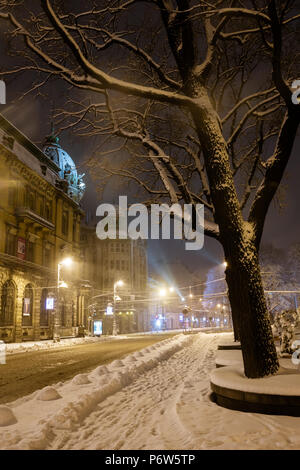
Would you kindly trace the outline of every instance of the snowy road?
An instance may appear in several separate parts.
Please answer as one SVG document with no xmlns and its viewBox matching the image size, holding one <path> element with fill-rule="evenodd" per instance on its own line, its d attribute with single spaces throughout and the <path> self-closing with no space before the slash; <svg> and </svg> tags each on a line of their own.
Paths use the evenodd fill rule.
<svg viewBox="0 0 300 470">
<path fill-rule="evenodd" d="M 113 363 L 107 377 L 112 374 L 116 377 L 114 386 L 110 385 L 106 394 L 99 394 L 95 388 L 95 384 L 79 385 L 66 384 L 57 388 L 63 399 L 69 394 L 73 401 L 50 420 L 50 414 L 38 422 L 46 425 L 29 438 L 30 430 L 26 423 L 26 406 L 31 407 L 30 402 L 24 402 L 15 412 L 19 422 L 0 433 L 3 448 L 89 449 L 164 449 L 168 450 L 221 449 L 300 449 L 300 418 L 273 416 L 245 413 L 223 409 L 210 401 L 209 373 L 215 366 L 214 360 L 218 343 L 231 336 L 227 333 L 219 334 L 208 334 L 200 333 L 193 336 L 170 339 L 141 353 L 135 353 L 128 356 L 126 360 Z M 44 402 L 45 407 L 52 416 L 61 400 Z M 98 372 L 89 375 L 89 379 L 93 382 L 103 369 L 99 368 Z M 78 392 L 78 387 L 82 387 L 79 397 L 80 401 L 73 395 Z M 39 413 L 43 413 L 39 404 Z"/>
</svg>

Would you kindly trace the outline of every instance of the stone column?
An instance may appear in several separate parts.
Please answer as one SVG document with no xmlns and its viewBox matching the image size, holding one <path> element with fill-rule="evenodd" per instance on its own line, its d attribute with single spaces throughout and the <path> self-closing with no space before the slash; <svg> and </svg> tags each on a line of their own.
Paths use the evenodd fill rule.
<svg viewBox="0 0 300 470">
<path fill-rule="evenodd" d="M 14 342 L 22 342 L 23 337 L 22 332 L 22 315 L 23 301 L 24 287 L 24 282 L 23 282 L 18 279 L 17 286 L 17 290 L 15 300 L 15 325 Z"/>
</svg>

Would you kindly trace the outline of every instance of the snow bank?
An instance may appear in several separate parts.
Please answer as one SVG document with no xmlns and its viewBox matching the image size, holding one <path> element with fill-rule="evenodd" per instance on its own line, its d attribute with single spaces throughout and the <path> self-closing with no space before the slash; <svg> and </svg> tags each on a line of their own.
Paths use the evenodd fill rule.
<svg viewBox="0 0 300 470">
<path fill-rule="evenodd" d="M 8 343 L 4 346 L 6 346 L 6 354 L 11 354 L 27 352 L 40 350 L 44 350 L 64 347 L 73 346 L 79 344 L 109 341 L 116 339 L 128 339 L 128 336 L 121 336 L 115 336 L 95 337 L 89 336 L 81 338 L 65 338 L 60 340 L 60 342 L 53 342 L 53 340 L 47 340 L 17 343 Z"/>
<path fill-rule="evenodd" d="M 38 393 L 37 398 L 39 400 L 45 401 L 49 401 L 56 400 L 62 398 L 61 396 L 54 387 L 47 386 Z"/>
<path fill-rule="evenodd" d="M 45 449 L 55 439 L 56 433 L 65 432 L 69 433 L 77 429 L 81 422 L 107 397 L 112 395 L 133 382 L 138 376 L 155 367 L 162 361 L 167 359 L 182 348 L 192 342 L 197 335 L 185 335 L 181 334 L 173 338 L 162 341 L 152 347 L 131 354 L 121 360 L 116 360 L 106 366 L 99 366 L 90 373 L 77 375 L 72 380 L 49 387 L 9 404 L 8 408 L 14 415 L 18 423 L 8 422 L 6 430 L 0 429 L 0 449 Z"/>
<path fill-rule="evenodd" d="M 0 406 L 0 426 L 8 426 L 16 423 L 17 421 L 14 415 L 14 414 L 10 408 L 6 406 Z"/>
<path fill-rule="evenodd" d="M 218 386 L 240 391 L 257 393 L 262 394 L 293 396 L 300 396 L 300 374 L 297 369 L 281 367 L 277 375 L 256 379 L 250 379 L 245 377 L 243 367 L 233 366 L 219 368 L 213 371 L 211 375 L 211 382 Z"/>
</svg>

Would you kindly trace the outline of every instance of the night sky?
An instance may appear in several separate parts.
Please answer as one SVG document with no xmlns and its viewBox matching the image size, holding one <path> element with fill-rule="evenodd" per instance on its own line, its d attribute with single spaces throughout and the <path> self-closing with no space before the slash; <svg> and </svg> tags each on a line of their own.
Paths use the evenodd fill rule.
<svg viewBox="0 0 300 470">
<path fill-rule="evenodd" d="M 20 95 L 30 88 L 32 78 L 28 75 L 23 75 L 6 80 L 7 92 L 7 105 L 0 105 L 0 112 L 19 129 L 40 147 L 46 135 L 50 133 L 53 108 L 62 105 L 64 101 L 64 89 L 59 82 L 56 84 L 52 83 L 44 95 L 31 93 L 20 100 Z M 300 241 L 300 225 L 299 208 L 300 194 L 299 175 L 300 171 L 299 156 L 299 142 L 294 148 L 279 192 L 283 208 L 273 201 L 266 220 L 263 239 L 263 243 L 272 244 L 276 247 L 287 250 L 290 244 Z M 205 279 L 207 270 L 223 262 L 223 257 L 221 245 L 212 239 L 206 237 L 203 250 L 187 252 L 182 241 L 148 241 L 148 248 L 150 272 L 164 274 L 163 265 L 171 263 L 183 263 L 188 270 L 197 272 L 201 278 Z M 92 153 L 96 143 L 95 139 L 77 137 L 70 133 L 65 132 L 60 135 L 60 143 L 80 168 L 80 173 L 86 171 L 83 165 L 84 160 Z M 86 174 L 87 190 L 82 202 L 85 210 L 95 214 L 97 196 L 91 179 Z M 16 59 L 8 58 L 2 41 L 0 52 L 5 68 L 9 65 L 17 65 Z M 118 194 L 113 194 L 108 187 L 104 202 L 117 202 Z"/>
</svg>

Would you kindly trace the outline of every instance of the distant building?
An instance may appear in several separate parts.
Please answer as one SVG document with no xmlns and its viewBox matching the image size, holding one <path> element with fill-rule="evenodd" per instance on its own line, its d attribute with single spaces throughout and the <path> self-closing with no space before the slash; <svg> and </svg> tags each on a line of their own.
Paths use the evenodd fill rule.
<svg viewBox="0 0 300 470">
<path fill-rule="evenodd" d="M 71 158 L 60 146 L 57 138 L 53 134 L 47 138 L 42 151 L 2 116 L 0 116 L 0 189 L 1 193 L 0 214 L 0 287 L 1 291 L 0 312 L 0 340 L 7 342 L 53 338 L 54 309 L 59 309 L 59 327 L 61 336 L 71 336 L 76 334 L 76 327 L 84 323 L 84 303 L 85 289 L 84 284 L 80 279 L 80 223 L 84 214 L 79 204 L 85 188 L 81 175 L 77 174 L 75 165 Z M 57 264 L 66 256 L 73 256 L 74 266 L 71 273 L 67 273 L 67 269 L 62 270 L 63 279 L 68 282 L 69 288 L 60 290 L 58 306 L 57 303 Z"/>
<path fill-rule="evenodd" d="M 121 333 L 133 331 L 141 331 L 149 329 L 147 321 L 147 281 L 148 275 L 146 240 L 118 239 L 111 239 L 101 240 L 97 238 L 95 226 L 85 226 L 81 228 L 81 247 L 82 257 L 85 261 L 82 274 L 84 278 L 89 280 L 93 288 L 88 307 L 90 322 L 95 318 L 101 318 L 104 322 L 104 333 L 111 333 L 113 317 L 110 313 L 115 310 L 118 331 Z M 116 286 L 114 303 L 114 285 L 121 279 L 123 286 Z"/>
</svg>

